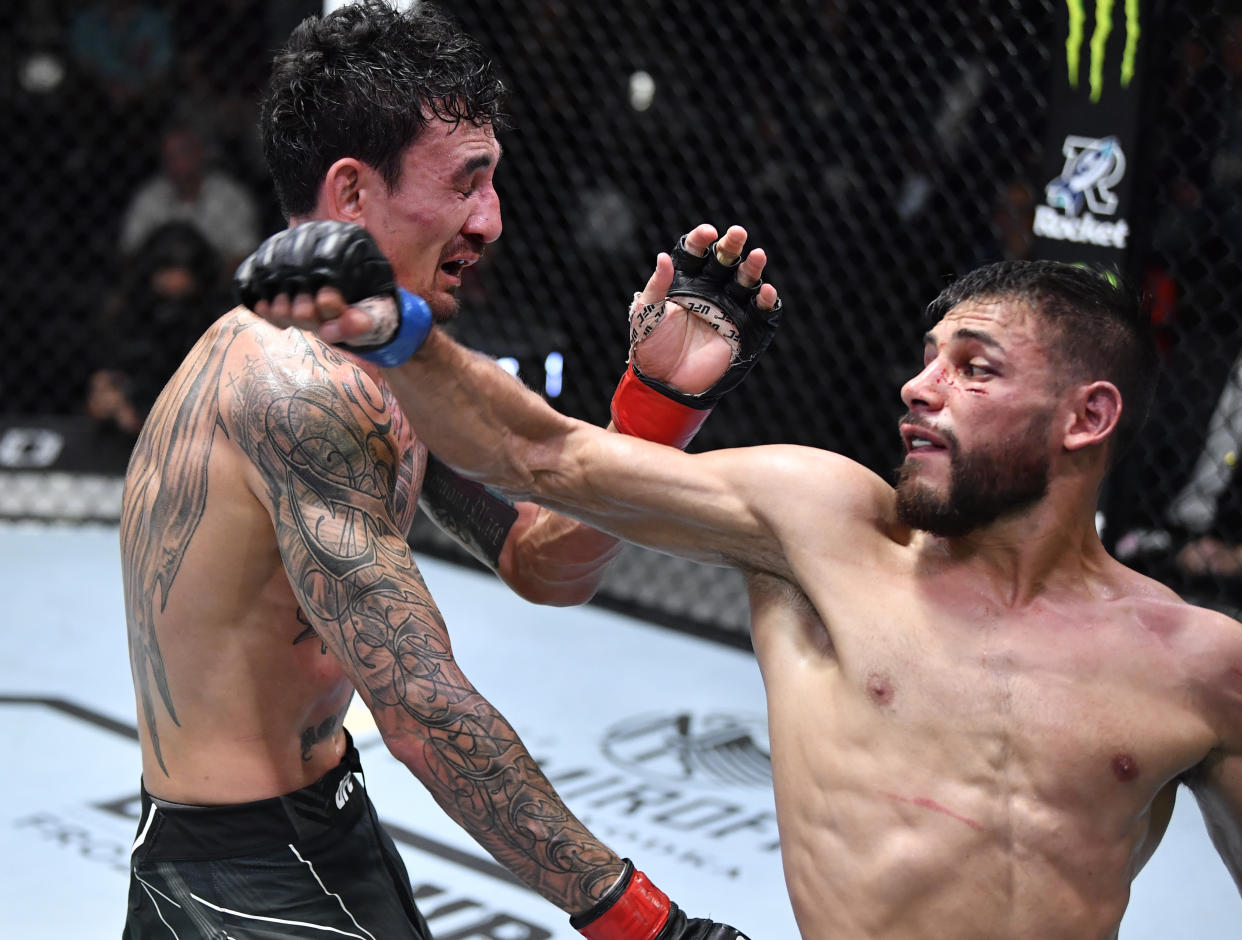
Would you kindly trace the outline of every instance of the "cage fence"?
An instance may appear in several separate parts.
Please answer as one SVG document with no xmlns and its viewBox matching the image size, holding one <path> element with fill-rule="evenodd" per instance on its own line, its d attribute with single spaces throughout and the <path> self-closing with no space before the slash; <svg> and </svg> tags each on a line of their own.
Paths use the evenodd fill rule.
<svg viewBox="0 0 1242 940">
<path fill-rule="evenodd" d="M 1242 316 L 1238 302 L 1242 175 L 1242 17 L 1233 5 L 1204 0 L 1107 5 L 1113 30 L 1096 48 L 1097 0 L 990 0 L 934 4 L 904 0 L 774 0 L 715 8 L 686 0 L 598 4 L 484 0 L 445 6 L 492 56 L 511 92 L 498 181 L 506 230 L 465 286 L 456 330 L 462 341 L 504 358 L 561 411 L 602 425 L 626 356 L 625 308 L 657 253 L 696 222 L 741 223 L 770 255 L 769 273 L 787 305 L 780 335 L 744 386 L 718 406 L 691 449 L 785 442 L 835 449 L 888 477 L 900 458 L 898 387 L 921 362 L 922 309 L 953 276 L 990 261 L 1039 255 L 1035 218 L 1052 210 L 1062 111 L 1056 83 L 1077 56 L 1084 86 L 1100 80 L 1106 98 L 1118 90 L 1131 29 L 1144 41 L 1128 148 L 1131 232 L 1119 266 L 1146 289 L 1163 363 L 1149 429 L 1113 475 L 1101 507 L 1106 542 L 1120 557 L 1198 601 L 1233 611 L 1242 581 L 1241 499 L 1233 471 L 1242 437 Z M 297 21 L 320 7 L 304 0 L 205 0 L 191 5 L 139 0 L 122 20 L 96 0 L 22 0 L 2 12 L 0 100 L 10 132 L 3 155 L 6 315 L 0 322 L 5 357 L 0 412 L 0 516 L 77 521 L 115 519 L 128 444 L 144 407 L 202 328 L 227 308 L 230 270 L 260 237 L 284 226 L 257 145 L 256 102 L 273 52 Z M 738 574 L 629 548 L 611 570 L 601 601 L 745 643 L 745 586 Z M 205 219 L 151 207 L 158 182 L 178 173 L 212 186 L 224 211 Z M 421 519 L 410 537 L 416 549 L 464 561 L 452 544 Z M 187 272 L 179 289 L 160 274 L 173 266 Z M 1085 23 L 1077 48 L 1066 23 Z"/>
</svg>

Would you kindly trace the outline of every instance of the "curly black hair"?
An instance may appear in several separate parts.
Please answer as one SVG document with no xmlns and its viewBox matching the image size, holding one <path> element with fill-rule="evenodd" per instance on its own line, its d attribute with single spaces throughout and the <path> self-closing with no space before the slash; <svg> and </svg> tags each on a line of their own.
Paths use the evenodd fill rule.
<svg viewBox="0 0 1242 940">
<path fill-rule="evenodd" d="M 1052 345 L 1065 382 L 1104 380 L 1112 382 L 1121 393 L 1123 407 L 1111 454 L 1114 460 L 1129 448 L 1146 421 L 1154 397 L 1158 363 L 1148 310 L 1141 295 L 1118 274 L 1082 265 L 1044 260 L 1027 261 L 1014 260 L 985 265 L 950 283 L 926 308 L 926 319 L 933 324 L 963 301 L 998 301 L 1017 298 L 1026 302 L 1054 330 Z"/>
<path fill-rule="evenodd" d="M 400 183 L 402 154 L 433 120 L 502 127 L 505 119 L 502 109 L 505 88 L 476 42 L 427 0 L 400 12 L 385 0 L 358 0 L 321 17 L 308 17 L 294 30 L 284 48 L 274 57 L 271 78 L 262 103 L 260 119 L 265 157 L 281 207 L 287 218 L 312 213 L 321 183 L 332 163 L 350 155 L 377 169 L 391 191 Z"/>
</svg>

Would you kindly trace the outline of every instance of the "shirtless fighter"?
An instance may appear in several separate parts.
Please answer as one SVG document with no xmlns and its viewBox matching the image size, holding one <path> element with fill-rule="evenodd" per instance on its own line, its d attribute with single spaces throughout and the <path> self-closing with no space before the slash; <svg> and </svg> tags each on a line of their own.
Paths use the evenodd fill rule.
<svg viewBox="0 0 1242 940">
<path fill-rule="evenodd" d="M 895 487 L 844 456 L 805 447 L 767 446 L 688 455 L 563 417 L 489 361 L 433 328 L 412 360 L 385 372 L 398 401 L 432 451 L 468 476 L 658 550 L 744 571 L 748 580 L 754 645 L 767 690 L 774 779 L 784 868 L 797 921 L 807 940 L 994 940 L 1115 938 L 1134 878 L 1162 839 L 1181 782 L 1196 796 L 1212 839 L 1235 881 L 1242 883 L 1242 625 L 1224 615 L 1186 604 L 1165 587 L 1121 565 L 1106 553 L 1094 526 L 1097 496 L 1109 465 L 1141 429 L 1155 366 L 1140 305 L 1105 277 L 1071 265 L 1003 261 L 953 282 L 930 306 L 923 369 L 902 387 L 904 456 Z M 686 329 L 686 312 L 663 300 L 674 273 L 663 254 L 642 298 L 662 329 Z M 369 319 L 324 290 L 319 334 L 333 341 L 358 335 Z M 743 329 L 754 310 L 735 303 L 724 310 Z M 281 316 L 291 301 L 282 295 L 267 312 Z"/>
<path fill-rule="evenodd" d="M 733 940 L 742 936 L 728 925 L 688 918 L 644 876 L 592 835 L 562 802 L 507 722 L 472 685 L 454 659 L 449 635 L 405 540 L 419 504 L 528 600 L 571 605 L 590 597 L 618 546 L 615 538 L 532 505 L 513 506 L 429 460 L 372 360 L 343 353 L 300 331 L 277 329 L 240 307 L 223 315 L 201 338 L 158 398 L 136 442 L 126 478 L 120 535 L 130 655 L 140 720 L 143 810 L 132 855 L 126 938 L 342 937 L 411 940 L 429 936 L 402 862 L 355 773 L 361 765 L 342 721 L 355 691 L 370 710 L 387 747 L 478 842 L 594 940 Z M 393 265 L 375 251 L 384 278 L 420 293 L 419 312 L 443 320 L 453 316 L 461 273 L 502 231 L 493 178 L 501 151 L 494 132 L 502 88 L 475 44 L 427 2 L 400 13 L 384 0 L 364 0 L 302 23 L 276 61 L 262 119 L 269 165 L 296 241 L 337 219 L 372 229 Z M 677 385 L 700 369 L 675 350 L 649 363 L 655 376 Z M 349 259 L 372 277 L 365 254 Z"/>
</svg>

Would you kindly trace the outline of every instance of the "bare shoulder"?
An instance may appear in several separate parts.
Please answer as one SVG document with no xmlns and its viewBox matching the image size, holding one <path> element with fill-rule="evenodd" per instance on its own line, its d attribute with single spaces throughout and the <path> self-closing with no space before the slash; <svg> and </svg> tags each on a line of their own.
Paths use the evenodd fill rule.
<svg viewBox="0 0 1242 940">
<path fill-rule="evenodd" d="M 304 331 L 277 329 L 241 309 L 217 322 L 227 349 L 219 386 L 221 422 L 232 444 L 249 458 L 253 489 L 264 500 L 282 493 L 295 481 L 311 475 L 321 496 L 325 486 L 340 487 L 355 499 L 375 498 L 389 505 L 399 523 L 408 525 L 411 513 L 416 452 L 412 432 L 386 385 L 374 370 Z"/>
<path fill-rule="evenodd" d="M 1242 642 L 1242 622 L 1219 610 L 1188 601 L 1171 588 L 1156 580 L 1119 564 L 1122 574 L 1119 593 L 1133 608 L 1142 621 L 1155 624 L 1167 624 L 1169 628 L 1181 631 L 1192 631 L 1201 638 L 1217 637 L 1223 642 Z"/>
<path fill-rule="evenodd" d="M 239 307 L 217 321 L 205 338 L 214 357 L 220 358 L 218 389 L 221 422 L 234 441 L 245 450 L 255 434 L 265 434 L 284 411 L 285 420 L 342 421 L 349 423 L 366 416 L 381 434 L 389 430 L 385 419 L 394 408 L 383 384 L 356 360 L 304 331 L 276 328 Z"/>
<path fill-rule="evenodd" d="M 789 530 L 801 539 L 810 530 L 855 538 L 865 531 L 886 539 L 900 536 L 893 487 L 874 472 L 848 457 L 824 449 L 787 445 L 746 448 L 748 472 L 745 478 L 754 503 L 770 524 L 781 530 Z"/>
<path fill-rule="evenodd" d="M 229 400 L 249 377 L 261 382 L 274 392 L 311 385 L 356 383 L 361 387 L 373 388 L 376 384 L 355 361 L 307 332 L 294 329 L 279 329 L 258 318 L 243 308 L 235 308 L 215 323 L 204 338 L 222 359 L 225 378 L 221 392 L 221 401 Z"/>
<path fill-rule="evenodd" d="M 1213 678 L 1227 679 L 1237 695 L 1240 714 L 1242 714 L 1242 622 L 1230 615 L 1218 610 L 1179 600 L 1183 607 L 1187 633 L 1197 648 L 1201 644 L 1208 663 L 1208 675 Z"/>
<path fill-rule="evenodd" d="M 1133 609 L 1137 623 L 1161 643 L 1173 651 L 1188 680 L 1195 685 L 1208 702 L 1228 703 L 1235 720 L 1242 715 L 1242 622 L 1225 612 L 1188 602 L 1168 587 L 1131 571 L 1132 589 L 1126 599 Z"/>
<path fill-rule="evenodd" d="M 1237 756 L 1242 753 L 1242 622 L 1220 611 L 1187 603 L 1186 660 L 1209 717 L 1221 736 L 1224 751 Z"/>
</svg>

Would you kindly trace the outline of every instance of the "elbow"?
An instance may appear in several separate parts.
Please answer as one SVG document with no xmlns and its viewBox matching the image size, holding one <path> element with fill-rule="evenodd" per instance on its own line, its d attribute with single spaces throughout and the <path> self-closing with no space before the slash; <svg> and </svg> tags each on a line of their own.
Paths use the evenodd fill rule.
<svg viewBox="0 0 1242 940">
<path fill-rule="evenodd" d="M 520 545 L 505 558 L 503 554 L 499 573 L 507 586 L 525 601 L 543 606 L 570 607 L 587 603 L 594 597 L 604 578 L 607 559 L 601 558 L 578 564 L 558 564 L 541 557 L 524 545 Z"/>
<path fill-rule="evenodd" d="M 545 606 L 564 607 L 578 606 L 589 602 L 595 595 L 602 580 L 602 576 L 581 579 L 570 582 L 563 582 L 533 579 L 511 583 L 510 587 L 522 598 L 531 603 Z"/>
<path fill-rule="evenodd" d="M 519 504 L 520 521 L 512 530 L 501 551 L 496 570 L 506 585 L 525 601 L 545 606 L 568 607 L 584 604 L 592 599 L 603 582 L 610 564 L 622 549 L 621 543 L 611 536 L 530 503 Z"/>
<path fill-rule="evenodd" d="M 431 778 L 432 771 L 429 761 L 428 747 L 430 742 L 424 726 L 408 718 L 404 720 L 381 713 L 373 713 L 383 742 L 390 755 L 405 766 L 416 778 L 425 783 Z"/>
</svg>

